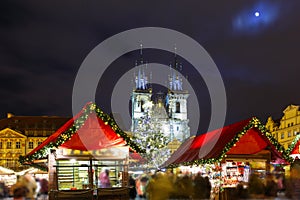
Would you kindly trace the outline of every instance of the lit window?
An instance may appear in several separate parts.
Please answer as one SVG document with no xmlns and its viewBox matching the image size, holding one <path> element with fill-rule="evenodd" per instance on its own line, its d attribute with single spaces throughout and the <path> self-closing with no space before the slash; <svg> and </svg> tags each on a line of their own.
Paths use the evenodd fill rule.
<svg viewBox="0 0 300 200">
<path fill-rule="evenodd" d="M 281 139 L 284 139 L 284 133 L 281 133 Z"/>
<path fill-rule="evenodd" d="M 296 130 L 294 130 L 294 136 L 296 136 L 298 134 Z"/>
<path fill-rule="evenodd" d="M 21 147 L 20 142 L 16 142 L 16 149 L 20 149 Z"/>
<path fill-rule="evenodd" d="M 33 149 L 33 142 L 29 142 L 28 144 L 28 148 L 31 149 Z"/>
<path fill-rule="evenodd" d="M 11 142 L 7 142 L 7 149 L 11 149 L 12 142 L 11 144 Z"/>
</svg>

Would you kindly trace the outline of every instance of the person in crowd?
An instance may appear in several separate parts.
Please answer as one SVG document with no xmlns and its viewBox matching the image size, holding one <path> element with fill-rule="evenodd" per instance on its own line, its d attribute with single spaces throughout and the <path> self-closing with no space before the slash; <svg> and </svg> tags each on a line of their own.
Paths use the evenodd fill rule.
<svg viewBox="0 0 300 200">
<path fill-rule="evenodd" d="M 130 200 L 134 200 L 135 199 L 137 194 L 136 187 L 136 182 L 134 178 L 133 178 L 131 174 L 129 177 L 129 185 L 130 189 L 129 194 Z"/>
<path fill-rule="evenodd" d="M 48 180 L 44 178 L 40 180 L 40 188 L 39 192 L 41 199 L 45 200 L 46 198 L 47 200 L 48 192 Z"/>
<path fill-rule="evenodd" d="M 300 159 L 295 159 L 294 163 L 292 163 L 291 167 L 290 182 L 290 186 L 292 189 L 291 193 L 292 199 L 300 199 Z"/>
<path fill-rule="evenodd" d="M 260 175 L 255 174 L 251 174 L 249 180 L 249 188 L 248 186 L 249 195 L 254 197 L 257 198 L 263 196 L 264 196 L 265 190 L 265 186 L 262 180 L 259 176 Z"/>
<path fill-rule="evenodd" d="M 13 200 L 24 200 L 28 199 L 25 197 L 28 195 L 29 191 L 27 187 L 23 185 L 20 184 L 16 186 L 13 190 Z"/>
<path fill-rule="evenodd" d="M 4 182 L 2 180 L 0 183 L 0 198 L 8 197 L 7 196 L 7 187 L 6 187 Z"/>
<path fill-rule="evenodd" d="M 169 176 L 160 172 L 156 172 L 158 173 L 153 174 L 147 185 L 146 189 L 147 195 L 147 199 L 150 200 L 161 200 L 170 199 L 170 195 L 174 192 L 174 188 L 171 180 Z"/>
<path fill-rule="evenodd" d="M 105 169 L 99 174 L 100 186 L 102 188 L 107 188 L 111 187 L 109 175 L 109 169 Z"/>
<path fill-rule="evenodd" d="M 136 186 L 137 194 L 139 197 L 140 198 L 144 198 L 145 200 L 146 196 L 146 187 L 148 183 L 149 178 L 148 178 L 146 174 L 142 174 L 136 181 Z"/>
<path fill-rule="evenodd" d="M 40 187 L 41 189 L 40 183 L 40 179 L 39 178 L 35 178 L 36 184 L 37 185 L 34 197 L 35 197 L 36 200 L 37 198 L 40 194 Z"/>
<path fill-rule="evenodd" d="M 18 190 L 16 189 L 26 187 L 27 189 L 26 195 L 26 199 L 34 200 L 36 196 L 36 191 L 37 185 L 35 179 L 32 175 L 28 174 L 25 174 L 25 175 L 17 177 L 17 183 L 12 186 L 11 191 L 13 194 L 13 196 L 15 196 L 14 194 L 15 190 L 19 192 L 16 193 L 19 194 L 24 190 Z M 20 195 L 16 195 L 18 196 Z M 17 197 L 19 198 L 21 197 Z"/>
<path fill-rule="evenodd" d="M 277 185 L 272 174 L 267 174 L 266 178 L 265 189 L 265 195 L 268 197 L 276 197 L 277 195 Z"/>
<path fill-rule="evenodd" d="M 237 186 L 237 187 L 234 194 L 233 193 L 234 197 L 233 195 L 232 200 L 239 199 L 248 199 L 249 197 L 248 190 L 245 188 L 243 183 L 239 183 Z"/>
<path fill-rule="evenodd" d="M 193 195 L 193 191 L 194 191 L 192 179 L 186 174 L 186 175 L 181 176 L 177 176 L 174 182 L 172 187 L 173 189 L 171 193 L 171 199 L 191 199 L 189 198 Z"/>
<path fill-rule="evenodd" d="M 278 193 L 283 193 L 285 190 L 285 185 L 284 181 L 285 183 L 284 176 L 283 174 L 279 174 L 279 176 L 277 178 L 277 183 Z"/>
<path fill-rule="evenodd" d="M 212 187 L 208 176 L 207 175 L 204 179 L 205 183 L 205 197 L 206 199 L 210 199 L 211 191 Z"/>
<path fill-rule="evenodd" d="M 207 185 L 206 181 L 203 176 L 199 173 L 194 177 L 193 183 L 194 189 L 193 198 L 196 199 L 205 199 L 208 192 L 206 191 L 208 187 L 207 187 L 206 183 Z"/>
</svg>

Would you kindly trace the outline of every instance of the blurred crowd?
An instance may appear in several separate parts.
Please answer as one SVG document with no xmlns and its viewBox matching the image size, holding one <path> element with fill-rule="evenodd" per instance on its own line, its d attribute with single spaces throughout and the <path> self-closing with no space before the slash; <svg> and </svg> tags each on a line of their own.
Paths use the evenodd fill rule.
<svg viewBox="0 0 300 200">
<path fill-rule="evenodd" d="M 211 184 L 208 177 L 204 177 L 199 174 L 195 175 L 184 175 L 180 173 L 177 176 L 170 172 L 164 173 L 159 172 L 152 174 L 143 174 L 135 179 L 130 175 L 129 183 L 131 187 L 130 195 L 130 199 L 142 199 L 155 200 L 178 199 L 209 199 L 211 192 Z"/>
<path fill-rule="evenodd" d="M 300 199 L 300 162 L 298 166 L 291 168 L 291 176 L 287 180 L 283 174 L 276 174 L 268 173 L 265 177 L 261 177 L 256 174 L 251 174 L 248 183 L 242 182 L 235 188 L 227 188 L 231 190 L 224 188 L 219 194 L 214 194 L 209 178 L 200 174 L 182 174 L 180 173 L 176 175 L 170 172 L 163 173 L 159 172 L 152 174 L 142 174 L 135 178 L 130 175 L 129 184 L 131 188 L 130 193 L 130 200 L 141 200 L 145 199 L 150 200 L 182 199 L 211 199 L 218 198 L 218 195 L 227 196 L 222 198 L 234 200 L 235 199 L 274 199 L 278 197 L 282 197 L 285 199 Z"/>
<path fill-rule="evenodd" d="M 18 176 L 17 179 L 16 183 L 9 188 L 8 188 L 3 184 L 5 183 L 0 183 L 0 198 L 3 199 L 11 197 L 15 200 L 48 200 L 48 180 L 46 179 L 38 179 L 34 178 L 31 174 L 24 174 L 26 175 Z"/>
</svg>

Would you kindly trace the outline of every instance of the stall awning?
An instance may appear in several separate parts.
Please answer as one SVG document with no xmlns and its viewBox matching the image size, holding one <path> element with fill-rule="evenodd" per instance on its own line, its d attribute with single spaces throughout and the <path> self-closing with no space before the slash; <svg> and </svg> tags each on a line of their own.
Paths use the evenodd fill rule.
<svg viewBox="0 0 300 200">
<path fill-rule="evenodd" d="M 137 152 L 143 151 L 139 146 L 139 145 L 132 141 L 130 137 L 126 133 L 121 130 L 113 119 L 94 104 L 92 103 L 87 103 L 84 107 L 78 114 L 67 122 L 40 145 L 31 151 L 29 154 L 24 157 L 20 157 L 20 162 L 30 162 L 36 159 L 41 158 L 47 154 L 49 149 L 54 148 L 65 148 L 84 151 L 89 150 L 95 150 L 112 147 L 120 146 L 129 145 L 129 147 Z"/>
<path fill-rule="evenodd" d="M 12 175 L 16 173 L 12 170 L 1 166 L 0 166 L 0 175 Z"/>
<path fill-rule="evenodd" d="M 179 148 L 166 162 L 162 167 L 172 166 L 180 164 L 190 165 L 193 164 L 199 164 L 219 162 L 223 159 L 225 155 L 253 155 L 265 149 L 269 149 L 271 151 L 272 159 L 276 160 L 280 159 L 283 163 L 288 160 L 288 156 L 281 145 L 277 142 L 256 117 L 251 118 L 207 133 L 199 135 L 194 138 L 189 140 L 182 144 Z"/>
</svg>

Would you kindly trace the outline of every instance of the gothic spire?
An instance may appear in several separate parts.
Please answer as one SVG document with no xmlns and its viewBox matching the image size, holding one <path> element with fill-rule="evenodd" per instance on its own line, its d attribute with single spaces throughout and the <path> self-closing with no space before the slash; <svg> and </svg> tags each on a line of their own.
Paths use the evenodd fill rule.
<svg viewBox="0 0 300 200">
<path fill-rule="evenodd" d="M 177 58 L 177 48 L 175 43 L 174 48 L 174 61 L 173 65 L 174 66 L 170 65 L 170 71 L 171 75 L 169 77 L 169 89 L 174 91 L 181 90 L 182 90 L 182 78 L 179 76 L 178 71 L 179 70 L 181 70 L 181 65 L 180 67 Z"/>
<path fill-rule="evenodd" d="M 145 74 L 144 67 L 143 50 L 143 46 L 141 42 L 140 47 L 140 58 L 139 63 L 137 60 L 135 64 L 136 67 L 139 66 L 138 73 L 136 77 L 135 75 L 135 89 L 140 90 L 147 90 L 148 88 L 147 83 L 148 85 L 148 78 Z M 146 66 L 147 68 L 147 63 Z"/>
</svg>

